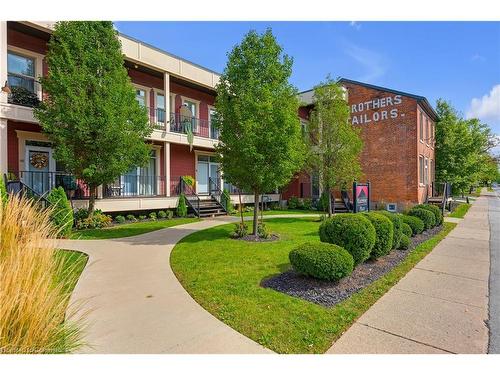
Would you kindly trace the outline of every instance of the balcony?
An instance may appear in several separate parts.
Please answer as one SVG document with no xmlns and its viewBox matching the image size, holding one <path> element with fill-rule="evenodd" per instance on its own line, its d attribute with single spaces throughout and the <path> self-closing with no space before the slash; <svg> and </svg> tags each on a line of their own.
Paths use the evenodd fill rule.
<svg viewBox="0 0 500 375">
<path fill-rule="evenodd" d="M 26 185 L 36 193 L 40 195 L 48 194 L 52 189 L 62 186 L 69 198 L 76 199 L 88 199 L 90 196 L 90 191 L 86 183 L 72 175 L 64 172 L 48 172 L 26 171 L 20 171 L 19 174 L 20 181 Z"/>
<path fill-rule="evenodd" d="M 166 114 L 165 110 L 161 108 L 157 108 L 149 107 L 148 112 L 150 120 L 151 125 L 156 129 L 161 130 L 166 130 L 167 128 L 167 121 Z"/>
<path fill-rule="evenodd" d="M 166 181 L 165 176 L 143 175 L 123 175 L 113 183 L 103 186 L 103 198 L 116 198 L 139 197 L 147 197 L 166 196 Z"/>
<path fill-rule="evenodd" d="M 40 98 L 38 93 L 41 92 L 41 86 L 38 82 L 33 80 L 21 79 L 18 77 L 9 76 L 9 83 L 11 92 L 8 95 L 8 103 L 22 106 L 32 108 L 38 106 L 40 102 Z M 16 78 L 16 80 L 12 79 Z"/>
<path fill-rule="evenodd" d="M 218 139 L 219 135 L 218 128 L 217 130 L 210 121 L 193 117 L 187 116 L 183 116 L 178 113 L 170 113 L 170 131 L 176 133 L 187 134 L 190 129 L 194 136 L 214 139 Z"/>
</svg>

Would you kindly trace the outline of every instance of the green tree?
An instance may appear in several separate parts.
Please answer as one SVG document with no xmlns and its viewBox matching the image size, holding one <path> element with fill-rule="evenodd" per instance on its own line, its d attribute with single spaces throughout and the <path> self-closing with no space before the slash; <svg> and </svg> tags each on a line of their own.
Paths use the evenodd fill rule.
<svg viewBox="0 0 500 375">
<path fill-rule="evenodd" d="M 332 202 L 330 192 L 334 189 L 339 189 L 347 187 L 356 179 L 360 177 L 362 173 L 359 159 L 363 144 L 359 134 L 359 130 L 349 122 L 349 107 L 345 96 L 345 92 L 342 86 L 328 77 L 327 80 L 314 88 L 314 108 L 311 113 L 309 125 L 308 150 L 308 165 L 311 170 L 319 171 L 320 178 L 323 188 L 328 194 L 328 216 L 332 216 Z"/>
<path fill-rule="evenodd" d="M 87 182 L 90 191 L 89 212 L 93 212 L 97 187 L 102 184 L 110 183 L 133 167 L 145 165 L 149 157 L 150 147 L 143 141 L 152 131 L 145 108 L 141 107 L 135 99 L 134 91 L 124 65 L 120 42 L 111 22 L 67 22 L 57 22 L 53 35 L 49 41 L 46 59 L 48 66 L 48 75 L 41 80 L 44 92 L 47 96 L 35 113 L 36 118 L 40 121 L 43 131 L 54 145 L 54 158 L 65 165 L 66 170 Z"/>
<path fill-rule="evenodd" d="M 447 182 L 451 183 L 454 191 L 463 194 L 473 185 L 480 182 L 482 172 L 486 166 L 485 163 L 488 160 L 489 152 L 496 144 L 495 138 L 488 126 L 477 119 L 464 119 L 460 115 L 452 106 L 449 102 L 439 99 L 437 103 L 436 111 L 440 119 L 436 125 L 436 181 L 441 182 Z"/>
<path fill-rule="evenodd" d="M 228 56 L 228 61 L 217 87 L 216 109 L 217 113 L 216 125 L 220 130 L 220 143 L 216 149 L 220 159 L 225 180 L 244 190 L 253 192 L 254 200 L 253 234 L 257 236 L 257 226 L 260 194 L 277 189 L 287 184 L 295 173 L 302 167 L 304 159 L 303 144 L 298 116 L 299 103 L 296 89 L 289 82 L 292 70 L 292 59 L 283 53 L 270 29 L 260 35 L 254 31 L 250 31 L 239 45 L 235 46 Z"/>
</svg>

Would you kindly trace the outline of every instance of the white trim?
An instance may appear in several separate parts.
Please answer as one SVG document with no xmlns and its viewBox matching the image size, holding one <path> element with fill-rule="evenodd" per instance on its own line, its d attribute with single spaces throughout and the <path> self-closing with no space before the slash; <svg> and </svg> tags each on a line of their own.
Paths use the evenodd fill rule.
<svg viewBox="0 0 500 375">
<path fill-rule="evenodd" d="M 181 95 L 182 105 L 184 105 L 185 101 L 189 101 L 195 104 L 196 108 L 196 112 L 194 116 L 192 116 L 198 119 L 199 119 L 200 107 L 201 101 L 194 99 Z"/>
<path fill-rule="evenodd" d="M 41 54 L 28 50 L 7 44 L 7 55 L 9 51 L 17 53 L 26 57 L 34 59 L 35 63 L 35 69 L 34 76 L 34 80 L 38 82 L 43 75 L 43 60 L 45 56 Z M 38 99 L 42 101 L 42 88 L 40 83 L 35 82 L 35 88 Z M 8 75 L 8 64 L 7 62 L 6 73 Z M 2 84 L 3 86 L 3 81 Z"/>
<path fill-rule="evenodd" d="M 26 141 L 35 141 L 50 142 L 47 138 L 43 133 L 23 131 L 21 130 L 16 130 L 18 141 L 18 163 L 19 171 L 23 171 L 26 170 L 25 159 L 25 145 Z"/>
<path fill-rule="evenodd" d="M 164 153 L 165 173 L 166 192 L 166 196 L 169 197 L 171 196 L 170 185 L 170 143 L 165 141 L 164 146 Z"/>
<path fill-rule="evenodd" d="M 132 83 L 135 89 L 143 90 L 145 93 L 145 105 L 148 110 L 148 117 L 150 114 L 149 110 L 150 108 L 150 93 L 151 87 L 149 87 L 141 85 L 134 83 Z"/>
<path fill-rule="evenodd" d="M 197 172 L 198 174 L 198 157 L 199 155 L 212 156 L 216 155 L 215 152 L 211 152 L 198 150 L 194 150 L 195 158 L 195 176 L 193 176 L 195 180 L 195 190 L 197 194 L 199 194 L 198 187 Z M 208 164 L 208 175 L 210 175 L 210 163 L 212 162 L 207 162 Z"/>
<path fill-rule="evenodd" d="M 167 126 L 169 121 L 166 119 L 170 118 L 169 114 L 167 117 L 167 98 L 164 90 L 161 90 L 156 88 L 152 88 L 154 93 L 154 119 L 155 123 L 158 123 L 157 115 L 157 111 L 155 110 L 159 109 L 157 97 L 159 93 L 159 95 L 163 95 L 164 99 L 164 106 L 163 110 L 165 111 L 165 119 L 164 126 Z"/>
<path fill-rule="evenodd" d="M 211 117 L 211 111 L 215 111 L 216 113 L 216 109 L 215 106 L 211 105 L 207 105 L 208 109 L 207 113 L 208 119 L 208 131 L 210 140 L 215 138 L 212 138 L 212 134 Z M 220 132 L 219 130 L 219 134 L 220 136 Z"/>
</svg>

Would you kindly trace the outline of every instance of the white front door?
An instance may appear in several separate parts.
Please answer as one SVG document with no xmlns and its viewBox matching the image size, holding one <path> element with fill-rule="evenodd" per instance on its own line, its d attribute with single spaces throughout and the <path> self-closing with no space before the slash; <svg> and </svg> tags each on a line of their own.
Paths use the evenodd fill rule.
<svg viewBox="0 0 500 375">
<path fill-rule="evenodd" d="M 52 149 L 49 147 L 26 145 L 25 164 L 25 169 L 22 173 L 21 179 L 26 185 L 39 194 L 43 194 L 49 192 L 54 187 L 55 181 L 55 162 L 52 156 Z"/>
</svg>

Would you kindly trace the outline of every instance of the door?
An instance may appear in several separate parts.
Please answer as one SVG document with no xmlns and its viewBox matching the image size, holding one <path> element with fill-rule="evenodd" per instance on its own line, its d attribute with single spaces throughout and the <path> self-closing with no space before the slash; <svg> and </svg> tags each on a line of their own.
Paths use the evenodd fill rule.
<svg viewBox="0 0 500 375">
<path fill-rule="evenodd" d="M 202 159 L 206 158 L 208 157 L 198 156 L 198 165 L 196 173 L 196 181 L 197 193 L 202 195 L 206 195 L 209 191 L 209 180 L 208 182 L 209 174 L 209 162 Z"/>
<path fill-rule="evenodd" d="M 25 165 L 25 173 L 23 173 L 22 179 L 25 184 L 38 194 L 42 195 L 50 191 L 54 184 L 54 173 L 55 163 L 52 157 L 52 151 L 50 147 L 32 146 L 26 146 Z"/>
</svg>

